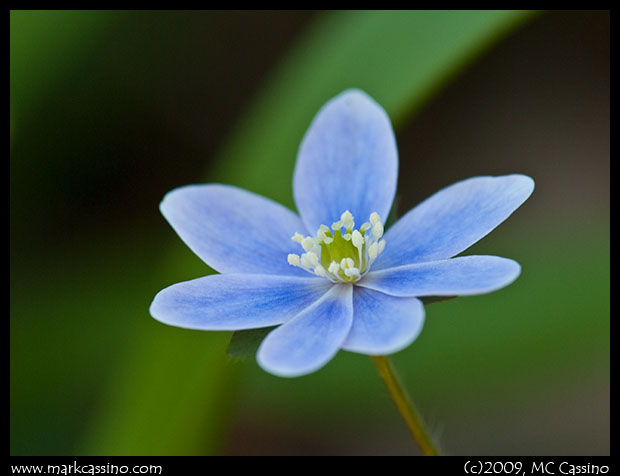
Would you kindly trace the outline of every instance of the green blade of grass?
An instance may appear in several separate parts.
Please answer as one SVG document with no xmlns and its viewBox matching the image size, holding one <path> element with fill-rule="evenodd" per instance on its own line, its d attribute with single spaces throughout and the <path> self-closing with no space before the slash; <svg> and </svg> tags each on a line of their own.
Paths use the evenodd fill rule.
<svg viewBox="0 0 620 476">
<path fill-rule="evenodd" d="M 527 19 L 532 17 L 532 11 L 374 11 L 336 12 L 323 17 L 293 46 L 257 96 L 255 102 L 223 148 L 213 175 L 217 180 L 232 183 L 268 196 L 292 207 L 291 179 L 298 145 L 313 116 L 326 101 L 347 88 L 362 88 L 383 106 L 397 127 L 428 100 L 460 70 L 485 50 Z"/>
</svg>

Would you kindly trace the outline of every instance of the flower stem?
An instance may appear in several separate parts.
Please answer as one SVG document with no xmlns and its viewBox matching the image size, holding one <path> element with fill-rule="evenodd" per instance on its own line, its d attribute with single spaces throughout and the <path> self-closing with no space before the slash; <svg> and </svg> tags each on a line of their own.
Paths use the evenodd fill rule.
<svg viewBox="0 0 620 476">
<path fill-rule="evenodd" d="M 392 398 L 409 429 L 414 439 L 421 449 L 423 454 L 427 456 L 439 456 L 440 454 L 437 444 L 434 442 L 425 426 L 420 415 L 399 379 L 392 364 L 386 356 L 371 356 L 376 366 L 381 377 L 385 383 Z"/>
</svg>

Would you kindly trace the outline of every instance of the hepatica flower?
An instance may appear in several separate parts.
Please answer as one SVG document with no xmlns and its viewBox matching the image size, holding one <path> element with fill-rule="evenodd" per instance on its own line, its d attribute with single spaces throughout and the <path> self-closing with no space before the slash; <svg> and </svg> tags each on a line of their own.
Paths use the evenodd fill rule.
<svg viewBox="0 0 620 476">
<path fill-rule="evenodd" d="M 202 330 L 239 330 L 277 326 L 263 340 L 256 355 L 260 367 L 279 376 L 293 377 L 317 371 L 342 350 L 373 355 L 389 355 L 411 344 L 422 330 L 425 313 L 421 297 L 460 296 L 487 293 L 511 284 L 520 273 L 519 263 L 497 256 L 456 256 L 494 229 L 528 198 L 534 187 L 533 179 L 523 175 L 473 177 L 444 188 L 409 211 L 386 231 L 383 224 L 393 203 L 397 183 L 398 157 L 393 129 L 385 110 L 360 90 L 347 90 L 325 104 L 315 117 L 300 146 L 293 181 L 293 192 L 299 215 L 266 198 L 232 186 L 218 184 L 188 185 L 169 192 L 159 206 L 164 216 L 191 250 L 219 273 L 173 285 L 158 292 L 149 310 L 154 318 L 169 325 Z"/>
</svg>

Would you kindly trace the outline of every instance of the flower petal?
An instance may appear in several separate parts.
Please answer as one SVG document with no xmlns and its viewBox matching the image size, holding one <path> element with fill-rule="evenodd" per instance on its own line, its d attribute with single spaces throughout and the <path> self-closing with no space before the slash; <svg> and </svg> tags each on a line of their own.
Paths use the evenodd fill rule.
<svg viewBox="0 0 620 476">
<path fill-rule="evenodd" d="M 354 311 L 352 327 L 342 347 L 345 350 L 373 355 L 384 355 L 396 352 L 410 345 L 417 337 L 422 330 L 425 314 L 424 307 L 421 301 L 414 297 L 397 297 L 355 286 L 353 296 L 353 307 Z"/>
<path fill-rule="evenodd" d="M 353 310 L 352 303 L 352 285 L 333 285 L 329 292 L 294 318 L 272 331 L 262 342 L 257 354 L 257 359 L 260 366 L 267 371 L 276 375 L 284 377 L 292 377 L 307 374 L 319 369 L 335 356 L 346 337 L 351 327 Z"/>
<path fill-rule="evenodd" d="M 150 308 L 151 315 L 156 319 L 166 324 L 184 328 L 204 330 L 236 330 L 258 328 L 280 324 L 293 317 L 324 295 L 331 288 L 331 283 L 323 279 L 288 277 L 280 277 L 269 275 L 231 275 L 213 275 L 175 284 L 164 289 L 155 296 Z"/>
<path fill-rule="evenodd" d="M 418 205 L 397 221 L 385 234 L 386 248 L 373 265 L 374 270 L 383 269 L 413 263 L 450 258 L 465 250 L 490 232 L 513 213 L 530 195 L 534 188 L 534 182 L 530 177 L 514 174 L 496 177 L 487 176 L 471 178 L 454 184 L 439 191 Z"/>
<path fill-rule="evenodd" d="M 304 252 L 298 244 L 290 240 L 295 232 L 306 234 L 305 227 L 297 215 L 281 205 L 266 198 L 232 186 L 216 184 L 208 185 L 191 185 L 178 188 L 166 194 L 160 206 L 161 212 L 188 247 L 213 269 L 223 273 L 270 274 L 300 276 L 311 276 L 302 270 L 287 264 L 287 254 Z"/>
<path fill-rule="evenodd" d="M 308 229 L 313 233 L 322 224 L 329 226 L 340 217 L 345 210 L 349 210 L 360 223 L 368 221 L 371 212 L 377 212 L 384 221 L 387 217 L 395 194 L 397 180 L 398 160 L 395 138 L 389 118 L 381 106 L 360 90 L 347 90 L 326 103 L 315 117 L 300 146 L 294 175 L 293 188 L 295 201 L 299 212 Z"/>
<path fill-rule="evenodd" d="M 484 294 L 502 288 L 513 282 L 519 276 L 521 268 L 518 263 L 510 259 L 493 256 L 465 256 L 450 259 L 407 265 L 368 273 L 357 285 L 386 293 L 395 296 L 451 296 Z"/>
</svg>

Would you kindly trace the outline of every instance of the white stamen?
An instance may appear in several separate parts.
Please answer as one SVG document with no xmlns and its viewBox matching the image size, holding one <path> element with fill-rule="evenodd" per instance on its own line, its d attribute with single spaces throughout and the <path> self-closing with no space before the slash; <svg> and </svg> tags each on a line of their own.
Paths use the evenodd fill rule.
<svg viewBox="0 0 620 476">
<path fill-rule="evenodd" d="M 372 232 L 375 238 L 375 240 L 377 240 L 382 236 L 384 231 L 383 224 L 379 221 L 373 225 Z"/>
<path fill-rule="evenodd" d="M 303 246 L 304 251 L 308 252 L 309 251 L 315 246 L 315 243 L 312 237 L 307 236 L 309 237 L 302 238 L 304 239 L 301 242 L 302 248 Z"/>
<path fill-rule="evenodd" d="M 328 271 L 332 274 L 336 276 L 340 269 L 340 265 L 337 262 L 333 261 L 332 261 L 328 268 Z"/>
<path fill-rule="evenodd" d="M 342 213 L 340 219 L 344 222 L 353 220 L 353 216 L 348 209 L 346 211 Z"/>
<path fill-rule="evenodd" d="M 338 221 L 333 223 L 331 227 L 334 231 L 339 231 L 343 224 L 341 220 Z"/>
<path fill-rule="evenodd" d="M 361 248 L 363 245 L 364 240 L 362 235 L 361 234 L 358 230 L 354 230 L 352 233 L 352 241 L 353 245 L 357 248 Z"/>
<path fill-rule="evenodd" d="M 376 242 L 375 242 L 371 244 L 368 249 L 368 254 L 371 260 L 373 260 L 377 257 L 378 253 L 378 246 Z"/>
<path fill-rule="evenodd" d="M 378 250 L 378 254 L 380 254 L 385 248 L 386 243 L 385 239 L 383 239 L 378 242 L 379 249 Z"/>
<path fill-rule="evenodd" d="M 325 242 L 328 244 L 332 241 L 333 241 L 333 238 L 331 238 L 331 233 L 330 229 L 326 226 L 324 225 L 320 225 L 319 229 L 317 231 L 316 236 L 316 240 L 318 243 Z"/>
<path fill-rule="evenodd" d="M 345 235 L 343 235 L 343 239 L 347 240 L 345 241 L 349 241 L 353 238 L 352 237 L 351 233 L 345 233 Z"/>
<path fill-rule="evenodd" d="M 352 230 L 354 226 L 354 223 L 353 216 L 347 209 L 341 216 L 341 221 L 344 227 L 348 230 Z"/>
<path fill-rule="evenodd" d="M 380 217 L 377 212 L 373 212 L 370 216 L 370 222 L 373 226 L 377 223 L 381 221 L 380 218 Z"/>
<path fill-rule="evenodd" d="M 350 278 L 357 277 L 360 275 L 360 272 L 358 268 L 353 267 L 344 270 L 344 274 Z"/>
<path fill-rule="evenodd" d="M 351 258 L 343 258 L 340 263 L 340 265 L 341 269 L 345 270 L 349 268 L 353 268 L 355 263 L 354 262 Z"/>
<path fill-rule="evenodd" d="M 301 260 L 300 260 L 302 265 L 307 268 L 315 268 L 318 263 L 318 256 L 312 252 L 308 252 L 301 255 Z"/>
<path fill-rule="evenodd" d="M 354 230 L 352 234 L 352 241 L 353 245 L 357 248 L 358 252 L 358 263 L 361 265 L 363 262 L 363 249 L 364 239 L 362 235 L 358 230 Z"/>
<path fill-rule="evenodd" d="M 287 259 L 289 264 L 293 266 L 299 266 L 300 262 L 300 258 L 299 255 L 295 254 L 288 254 L 288 255 Z"/>
<path fill-rule="evenodd" d="M 300 233 L 296 232 L 291 238 L 292 241 L 302 244 L 301 243 L 304 237 Z"/>
<path fill-rule="evenodd" d="M 320 264 L 318 264 L 314 269 L 315 274 L 319 276 L 326 277 L 327 277 L 327 273 L 323 266 Z"/>
<path fill-rule="evenodd" d="M 361 226 L 360 231 L 361 233 L 365 233 L 372 225 L 370 224 L 372 223 L 366 222 Z"/>
</svg>

